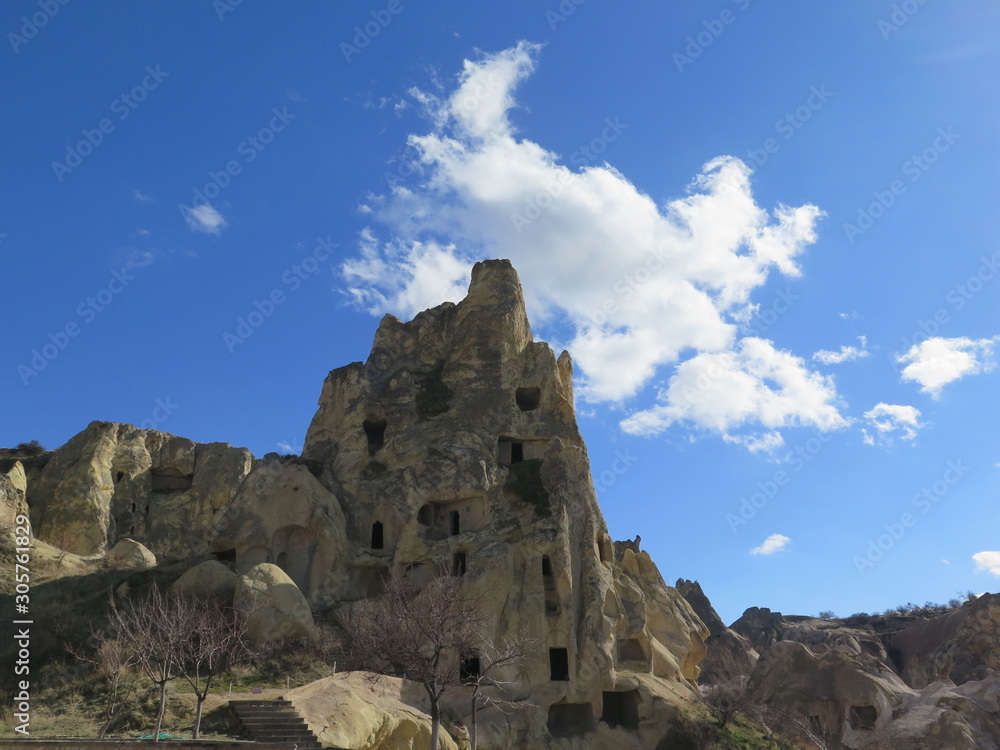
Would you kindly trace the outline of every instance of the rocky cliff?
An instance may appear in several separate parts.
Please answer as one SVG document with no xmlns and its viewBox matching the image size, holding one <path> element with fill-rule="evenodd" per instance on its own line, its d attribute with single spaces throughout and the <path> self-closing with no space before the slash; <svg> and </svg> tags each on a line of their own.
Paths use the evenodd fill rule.
<svg viewBox="0 0 1000 750">
<path fill-rule="evenodd" d="M 749 676 L 749 697 L 752 701 L 795 710 L 810 718 L 814 728 L 822 734 L 831 748 L 906 748 L 912 750 L 972 749 L 994 750 L 1000 743 L 1000 596 L 987 594 L 950 610 L 926 611 L 875 616 L 861 615 L 841 620 L 782 615 L 767 609 L 751 608 L 729 628 L 761 655 Z"/>
<path fill-rule="evenodd" d="M 571 357 L 533 340 L 518 276 L 507 260 L 476 264 L 467 298 L 425 311 L 406 324 L 389 315 L 381 321 L 369 359 L 332 370 L 324 384 L 301 457 L 255 459 L 247 450 L 223 444 L 199 444 L 170 434 L 96 421 L 61 448 L 36 460 L 25 475 L 13 467 L 0 477 L 4 514 L 15 512 L 27 498 L 36 537 L 80 555 L 102 555 L 127 548 L 143 567 L 155 558 L 204 560 L 176 583 L 179 590 L 233 591 L 237 601 L 253 600 L 255 641 L 306 633 L 313 627 L 309 607 L 331 617 L 361 598 L 379 594 L 385 575 L 402 574 L 417 585 L 439 574 L 464 576 L 492 600 L 492 635 L 530 635 L 538 646 L 526 664 L 500 677 L 524 700 L 516 712 L 487 711 L 479 717 L 483 747 L 658 749 L 682 706 L 697 703 L 699 668 L 709 631 L 677 589 L 668 586 L 639 542 L 613 543 L 595 497 L 586 449 L 577 426 L 573 402 Z M 351 737 L 378 739 L 384 715 L 370 711 L 372 726 L 359 714 Z M 467 719 L 468 696 L 457 695 L 446 707 L 449 719 Z M 336 680 L 320 691 L 327 697 L 338 689 Z"/>
</svg>

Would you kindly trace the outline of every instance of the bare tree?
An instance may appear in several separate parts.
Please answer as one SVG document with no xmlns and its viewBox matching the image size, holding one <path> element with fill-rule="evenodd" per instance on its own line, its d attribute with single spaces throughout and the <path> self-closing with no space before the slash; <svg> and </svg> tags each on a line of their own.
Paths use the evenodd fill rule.
<svg viewBox="0 0 1000 750">
<path fill-rule="evenodd" d="M 758 725 L 768 733 L 770 739 L 782 750 L 795 750 L 803 745 L 820 750 L 826 750 L 827 746 L 824 738 L 812 725 L 808 717 L 795 710 L 762 704 L 754 704 L 750 710 L 752 717 Z"/>
<path fill-rule="evenodd" d="M 126 652 L 131 655 L 140 669 L 159 690 L 159 702 L 154 741 L 159 742 L 166 702 L 166 688 L 168 683 L 177 677 L 180 664 L 181 643 L 186 635 L 176 612 L 178 598 L 162 593 L 155 583 L 146 595 L 122 606 L 118 604 L 114 597 L 110 597 L 109 620 L 111 631 Z"/>
<path fill-rule="evenodd" d="M 132 691 L 126 678 L 137 662 L 135 655 L 125 646 L 121 640 L 98 633 L 93 634 L 99 646 L 90 654 L 86 654 L 82 649 L 68 644 L 67 649 L 76 659 L 91 664 L 97 673 L 106 683 L 106 688 L 103 723 L 98 737 L 103 739 L 119 717 L 121 708 L 131 695 Z"/>
<path fill-rule="evenodd" d="M 739 713 L 747 710 L 750 706 L 750 701 L 748 685 L 749 677 L 736 658 L 731 652 L 727 651 L 717 658 L 712 673 L 712 681 L 701 688 L 702 698 L 714 718 L 718 721 L 721 728 L 725 728 L 730 721 Z"/>
<path fill-rule="evenodd" d="M 385 593 L 380 597 L 363 600 L 356 605 L 342 623 L 348 637 L 349 656 L 352 667 L 405 678 L 422 685 L 429 699 L 432 725 L 431 734 L 431 750 L 439 750 L 441 716 L 440 701 L 446 688 L 462 684 L 462 655 L 476 653 L 481 646 L 480 633 L 484 632 L 487 620 L 484 596 L 471 589 L 462 577 L 440 576 L 418 591 L 405 578 L 394 576 L 385 580 Z"/>
<path fill-rule="evenodd" d="M 176 672 L 191 686 L 196 698 L 196 709 L 192 733 L 194 740 L 199 738 L 203 706 L 215 678 L 231 666 L 249 658 L 251 653 L 245 638 L 245 620 L 232 609 L 223 607 L 219 601 L 200 601 L 196 599 L 174 598 L 170 603 L 175 616 L 185 632 L 178 644 Z"/>
<path fill-rule="evenodd" d="M 533 653 L 537 646 L 537 641 L 521 634 L 513 634 L 495 641 L 484 634 L 478 634 L 480 645 L 474 654 L 466 654 L 464 660 L 476 659 L 477 670 L 463 669 L 462 682 L 471 687 L 470 738 L 470 750 L 477 750 L 477 715 L 481 699 L 484 707 L 491 705 L 502 707 L 524 702 L 525 699 L 512 697 L 507 692 L 509 683 L 498 680 L 499 675 L 506 669 L 521 664 Z M 493 688 L 490 694 L 480 694 L 481 688 Z"/>
</svg>

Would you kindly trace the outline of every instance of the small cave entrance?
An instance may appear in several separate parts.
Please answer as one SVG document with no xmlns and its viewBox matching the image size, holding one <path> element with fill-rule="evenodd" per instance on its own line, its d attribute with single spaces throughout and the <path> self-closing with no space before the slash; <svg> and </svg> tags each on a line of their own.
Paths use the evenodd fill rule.
<svg viewBox="0 0 1000 750">
<path fill-rule="evenodd" d="M 498 462 L 505 465 L 510 465 L 519 463 L 525 460 L 524 446 L 524 442 L 507 437 L 503 437 L 498 440 Z"/>
<path fill-rule="evenodd" d="M 638 639 L 623 639 L 618 641 L 618 654 L 620 662 L 643 662 L 647 659 L 641 643 Z"/>
<path fill-rule="evenodd" d="M 384 549 L 384 528 L 382 522 L 377 521 L 372 524 L 371 541 L 370 545 L 371 549 L 381 550 Z"/>
<path fill-rule="evenodd" d="M 568 650 L 565 648 L 549 648 L 550 681 L 569 681 L 570 677 L 569 667 Z"/>
<path fill-rule="evenodd" d="M 183 491 L 191 488 L 193 484 L 193 474 L 184 474 L 172 469 L 160 470 L 155 468 L 150 470 L 151 492 L 156 493 L 166 493 Z"/>
<path fill-rule="evenodd" d="M 122 471 L 118 471 L 116 475 L 116 479 L 115 481 L 116 483 L 121 481 L 124 476 L 124 472 Z"/>
<path fill-rule="evenodd" d="M 640 700 L 638 690 L 630 690 L 628 691 L 603 692 L 603 712 L 601 718 L 611 728 L 620 727 L 633 732 L 639 728 L 639 718 L 638 709 Z"/>
<path fill-rule="evenodd" d="M 561 609 L 554 575 L 550 558 L 547 554 L 542 556 L 542 575 L 544 594 L 545 612 L 547 616 L 551 616 L 558 615 Z"/>
<path fill-rule="evenodd" d="M 516 403 L 521 412 L 526 412 L 535 410 L 540 406 L 541 390 L 537 387 L 523 387 L 517 389 L 515 395 Z"/>
<path fill-rule="evenodd" d="M 467 685 L 476 683 L 481 675 L 481 665 L 479 656 L 475 654 L 463 654 L 460 659 L 459 674 L 461 684 Z"/>
<path fill-rule="evenodd" d="M 384 446 L 387 423 L 385 419 L 369 418 L 363 422 L 363 428 L 367 438 L 367 446 L 369 455 L 373 456 Z"/>
<path fill-rule="evenodd" d="M 453 536 L 459 535 L 461 530 L 460 517 L 460 513 L 456 510 L 449 511 L 449 534 Z"/>
<path fill-rule="evenodd" d="M 467 553 L 463 551 L 459 551 L 454 553 L 452 561 L 452 575 L 459 577 L 465 575 L 467 568 Z"/>
<path fill-rule="evenodd" d="M 878 718 L 878 713 L 875 706 L 868 705 L 866 706 L 851 706 L 849 713 L 849 721 L 850 727 L 854 730 L 870 730 L 874 729 Z"/>
<path fill-rule="evenodd" d="M 550 735 L 554 737 L 571 737 L 580 736 L 596 729 L 596 718 L 590 703 L 556 703 L 549 706 L 548 720 L 547 724 Z"/>
<path fill-rule="evenodd" d="M 301 526 L 289 525 L 278 530 L 274 535 L 272 547 L 276 563 L 292 580 L 304 594 L 308 595 L 310 591 L 309 583 L 313 559 L 317 545 L 317 541 L 312 531 Z"/>
<path fill-rule="evenodd" d="M 225 563 L 229 562 L 235 564 L 237 555 L 235 548 L 228 548 L 230 549 L 217 550 L 212 553 L 214 558 L 219 561 Z"/>
</svg>

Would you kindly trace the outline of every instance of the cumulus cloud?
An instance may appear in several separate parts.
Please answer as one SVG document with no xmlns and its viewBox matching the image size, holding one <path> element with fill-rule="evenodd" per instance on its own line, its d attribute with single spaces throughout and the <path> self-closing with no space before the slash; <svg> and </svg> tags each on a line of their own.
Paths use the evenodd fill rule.
<svg viewBox="0 0 1000 750">
<path fill-rule="evenodd" d="M 995 363 L 991 359 L 996 338 L 974 340 L 967 338 L 950 338 L 934 337 L 915 345 L 905 353 L 897 357 L 897 362 L 906 365 L 902 371 L 902 380 L 919 383 L 921 391 L 929 394 L 934 398 L 938 398 L 944 386 L 965 376 L 987 372 L 995 368 Z"/>
<path fill-rule="evenodd" d="M 386 194 L 368 196 L 363 210 L 387 236 L 369 228 L 362 235 L 358 255 L 341 266 L 348 297 L 373 313 L 392 312 L 405 318 L 445 300 L 459 301 L 464 294 L 472 263 L 486 257 L 508 257 L 519 270 L 532 320 L 572 352 L 580 372 L 577 393 L 585 402 L 621 402 L 638 394 L 661 370 L 694 355 L 686 376 L 718 360 L 742 385 L 749 404 L 731 404 L 728 413 L 712 415 L 709 404 L 692 403 L 629 418 L 630 430 L 708 417 L 707 427 L 764 424 L 765 430 L 741 436 L 724 427 L 723 436 L 751 446 L 775 445 L 774 428 L 789 424 L 841 425 L 831 382 L 809 371 L 803 360 L 776 352 L 768 344 L 737 341 L 738 317 L 752 305 L 751 295 L 774 273 L 799 276 L 798 257 L 814 241 L 821 212 L 815 205 L 760 207 L 752 196 L 749 167 L 737 158 L 719 157 L 708 161 L 681 197 L 660 205 L 597 155 L 628 134 L 628 124 L 612 115 L 594 123 L 593 137 L 564 158 L 519 135 L 510 118 L 516 88 L 535 68 L 540 47 L 524 43 L 465 64 L 454 89 L 410 92 L 432 122 L 429 133 L 409 136 L 409 162 Z M 758 349 L 773 362 L 757 372 L 775 371 L 784 381 L 775 389 L 739 366 L 756 361 Z"/>
<path fill-rule="evenodd" d="M 973 555 L 973 559 L 977 566 L 977 570 L 987 572 L 995 576 L 1000 577 L 1000 551 L 983 551 Z"/>
<path fill-rule="evenodd" d="M 791 353 L 776 350 L 770 341 L 751 337 L 740 340 L 737 350 L 699 354 L 678 365 L 666 388 L 659 392 L 659 405 L 633 414 L 622 422 L 623 429 L 630 434 L 658 434 L 678 421 L 717 432 L 729 441 L 741 443 L 752 450 L 773 449 L 783 444 L 778 428 L 790 426 L 810 426 L 825 431 L 847 426 L 834 403 L 836 392 L 832 379 L 807 370 L 802 360 Z M 764 433 L 737 434 L 737 430 L 752 423 L 766 428 Z"/>
<path fill-rule="evenodd" d="M 220 213 L 210 204 L 204 203 L 195 206 L 185 213 L 185 219 L 188 226 L 193 230 L 199 232 L 219 235 L 222 229 L 229 224 Z"/>
<path fill-rule="evenodd" d="M 775 533 L 769 536 L 761 545 L 750 550 L 750 554 L 755 555 L 771 555 L 783 551 L 790 541 L 790 538 L 784 535 Z"/>
<path fill-rule="evenodd" d="M 854 361 L 869 356 L 867 349 L 867 338 L 863 336 L 859 338 L 859 347 L 843 345 L 839 351 L 824 350 L 820 350 L 814 353 L 812 359 L 821 363 L 828 365 Z"/>
<path fill-rule="evenodd" d="M 876 406 L 864 413 L 864 417 L 873 429 L 874 433 L 863 430 L 865 443 L 870 445 L 881 444 L 890 444 L 895 436 L 909 442 L 916 438 L 920 429 L 927 425 L 919 421 L 921 412 L 913 406 L 890 404 L 880 402 Z"/>
</svg>

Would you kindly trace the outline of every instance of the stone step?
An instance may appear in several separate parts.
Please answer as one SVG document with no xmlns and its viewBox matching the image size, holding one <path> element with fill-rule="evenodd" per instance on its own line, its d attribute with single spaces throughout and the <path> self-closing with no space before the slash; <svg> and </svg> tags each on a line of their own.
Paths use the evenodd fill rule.
<svg viewBox="0 0 1000 750">
<path fill-rule="evenodd" d="M 320 750 L 321 744 L 288 700 L 265 701 L 261 700 L 230 701 L 230 707 L 245 733 L 254 741 L 295 745 L 300 750 Z"/>
</svg>

